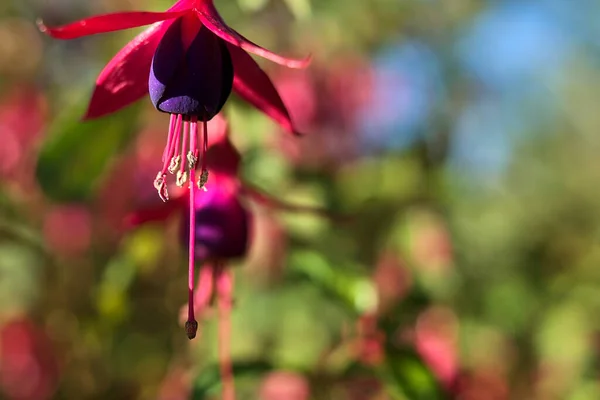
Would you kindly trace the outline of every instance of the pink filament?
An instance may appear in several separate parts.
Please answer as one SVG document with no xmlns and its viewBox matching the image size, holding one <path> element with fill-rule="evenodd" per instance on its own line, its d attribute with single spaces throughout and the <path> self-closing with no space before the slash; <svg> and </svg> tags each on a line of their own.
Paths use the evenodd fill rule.
<svg viewBox="0 0 600 400">
<path fill-rule="evenodd" d="M 189 197 L 189 244 L 188 275 L 188 286 L 189 290 L 188 305 L 188 321 L 195 321 L 193 301 L 194 283 L 195 250 L 195 188 L 194 184 L 195 180 L 195 168 L 190 168 Z M 190 145 L 190 149 L 196 149 L 197 124 L 194 120 L 191 125 Z"/>
<path fill-rule="evenodd" d="M 164 149 L 162 158 L 162 162 L 165 163 L 168 155 L 168 152 L 170 148 L 170 143 L 172 139 L 172 132 L 174 132 L 175 122 L 177 117 L 175 114 L 171 114 L 170 117 L 168 133 L 167 143 Z"/>
<path fill-rule="evenodd" d="M 187 146 L 189 130 L 189 122 L 185 120 L 184 124 L 183 137 L 181 148 L 181 160 L 180 169 L 181 173 L 183 173 L 186 167 L 187 163 L 186 146 Z M 193 151 L 193 147 L 189 149 Z"/>
<path fill-rule="evenodd" d="M 206 169 L 206 155 L 208 144 L 208 127 L 206 119 L 204 119 L 203 122 L 203 142 L 201 154 L 202 154 L 202 171 L 203 173 Z"/>
<path fill-rule="evenodd" d="M 170 123 L 167 144 L 164 153 L 162 175 L 166 174 L 166 172 L 170 164 L 170 161 L 174 155 L 176 150 L 177 139 L 181 131 L 182 115 L 176 115 L 176 121 L 174 125 Z M 173 119 L 173 114 L 170 118 Z"/>
<path fill-rule="evenodd" d="M 197 147 L 198 129 L 197 121 L 197 117 L 193 116 L 191 118 L 192 132 L 190 138 L 190 150 L 192 150 L 197 157 L 197 151 L 198 151 Z"/>
</svg>

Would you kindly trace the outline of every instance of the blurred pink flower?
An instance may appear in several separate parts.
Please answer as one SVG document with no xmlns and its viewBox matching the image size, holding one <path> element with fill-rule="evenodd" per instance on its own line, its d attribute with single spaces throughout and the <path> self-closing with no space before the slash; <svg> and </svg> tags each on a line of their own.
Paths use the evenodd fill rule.
<svg viewBox="0 0 600 400">
<path fill-rule="evenodd" d="M 334 64 L 330 64 L 325 68 L 312 68 L 306 71 L 282 72 L 276 79 L 277 86 L 283 99 L 288 106 L 291 115 L 300 130 L 308 134 L 301 140 L 291 140 L 287 137 L 278 137 L 281 148 L 295 164 L 313 168 L 322 167 L 333 168 L 351 161 L 360 154 L 360 144 L 355 124 L 356 114 L 359 107 L 370 100 L 371 88 L 371 68 L 362 59 L 347 57 Z"/>
<path fill-rule="evenodd" d="M 282 371 L 277 371 L 269 374 L 264 378 L 260 388 L 259 400 L 310 400 L 310 389 L 309 384 L 305 377 L 297 373 Z"/>
<path fill-rule="evenodd" d="M 34 176 L 35 158 L 32 149 L 36 140 L 40 135 L 45 126 L 47 109 L 43 93 L 32 87 L 21 86 L 8 92 L 0 101 L 0 140 L 2 144 L 0 148 L 0 179 L 10 179 L 27 188 L 34 186 Z"/>
<path fill-rule="evenodd" d="M 80 255 L 88 250 L 91 243 L 92 220 L 90 212 L 82 206 L 78 205 L 62 205 L 51 208 L 45 215 L 44 219 L 43 232 L 46 244 L 52 249 L 61 254 L 67 256 L 76 256 Z"/>
<path fill-rule="evenodd" d="M 59 365 L 50 341 L 41 327 L 35 325 L 33 321 L 26 318 L 21 318 L 9 322 L 0 328 L 0 382 L 3 392 L 9 400 L 43 400 L 52 398 L 56 390 L 59 378 Z"/>
<path fill-rule="evenodd" d="M 453 311 L 449 309 L 440 307 L 432 307 L 423 312 L 419 317 L 415 329 L 415 344 L 417 350 L 440 381 L 448 388 L 453 385 L 458 373 L 458 354 L 457 350 L 458 332 L 458 321 Z"/>
</svg>

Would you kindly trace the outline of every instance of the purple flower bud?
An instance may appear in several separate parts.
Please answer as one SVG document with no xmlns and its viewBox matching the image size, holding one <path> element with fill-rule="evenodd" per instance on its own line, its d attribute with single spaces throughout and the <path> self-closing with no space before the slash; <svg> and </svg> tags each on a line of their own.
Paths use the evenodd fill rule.
<svg viewBox="0 0 600 400">
<path fill-rule="evenodd" d="M 152 62 L 149 79 L 149 91 L 151 100 L 157 109 L 168 113 L 189 116 L 195 116 L 202 120 L 209 120 L 220 111 L 232 90 L 233 80 L 233 68 L 231 58 L 227 47 L 222 40 L 202 25 L 187 49 L 183 39 L 183 18 L 178 18 L 166 31 L 155 52 Z"/>
</svg>

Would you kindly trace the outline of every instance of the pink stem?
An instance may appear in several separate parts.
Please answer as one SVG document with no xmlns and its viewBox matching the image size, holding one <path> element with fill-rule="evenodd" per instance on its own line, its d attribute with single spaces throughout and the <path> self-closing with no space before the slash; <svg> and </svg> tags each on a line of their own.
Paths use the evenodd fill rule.
<svg viewBox="0 0 600 400">
<path fill-rule="evenodd" d="M 217 264 L 216 269 L 216 281 L 218 297 L 219 325 L 219 340 L 218 347 L 221 375 L 223 387 L 222 400 L 235 400 L 235 389 L 231 358 L 230 354 L 231 326 L 231 318 L 233 283 L 233 275 L 221 264 Z"/>
<path fill-rule="evenodd" d="M 191 167 L 190 172 L 189 195 L 189 245 L 188 276 L 188 287 L 189 291 L 188 302 L 188 320 L 186 323 L 186 331 L 188 335 L 188 338 L 193 339 L 196 335 L 198 324 L 196 320 L 195 321 L 193 298 L 194 298 L 194 276 L 195 254 L 195 178 L 195 169 Z M 192 122 L 190 142 L 190 148 L 195 150 L 197 131 L 197 124 Z"/>
</svg>

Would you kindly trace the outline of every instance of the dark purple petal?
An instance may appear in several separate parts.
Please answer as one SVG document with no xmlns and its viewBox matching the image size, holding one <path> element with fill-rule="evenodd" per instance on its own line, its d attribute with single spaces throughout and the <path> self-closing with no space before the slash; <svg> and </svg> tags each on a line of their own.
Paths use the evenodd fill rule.
<svg viewBox="0 0 600 400">
<path fill-rule="evenodd" d="M 154 55 L 149 80 L 149 89 L 151 100 L 158 110 L 169 113 L 211 118 L 218 113 L 230 94 L 233 82 L 233 69 L 228 50 L 223 42 L 206 28 L 200 27 L 197 35 L 186 50 L 182 38 L 182 18 L 174 22 L 164 35 Z"/>
</svg>

